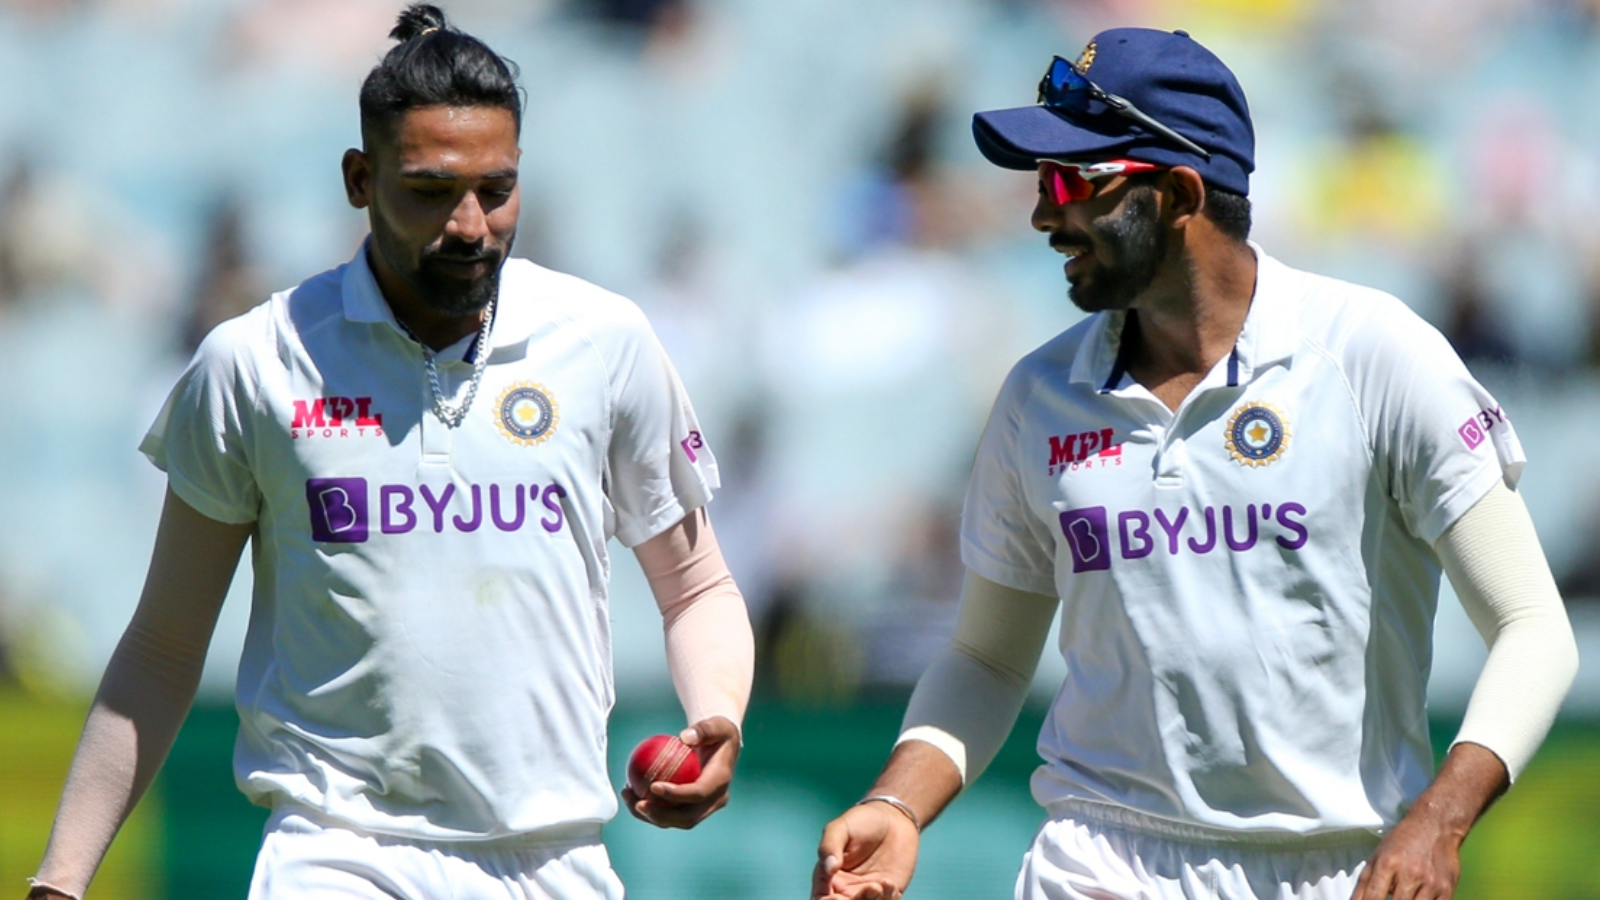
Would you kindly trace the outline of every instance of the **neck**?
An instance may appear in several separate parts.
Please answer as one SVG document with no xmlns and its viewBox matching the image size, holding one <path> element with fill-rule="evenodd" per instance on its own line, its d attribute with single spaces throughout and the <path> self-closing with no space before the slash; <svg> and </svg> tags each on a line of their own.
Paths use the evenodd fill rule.
<svg viewBox="0 0 1600 900">
<path fill-rule="evenodd" d="M 486 311 L 481 309 L 465 315 L 455 316 L 436 311 L 424 303 L 414 287 L 389 269 L 369 245 L 367 252 L 367 260 L 383 297 L 397 320 L 408 333 L 425 346 L 434 351 L 441 351 L 480 329 Z"/>
<path fill-rule="evenodd" d="M 1226 242 L 1207 253 L 1190 254 L 1176 269 L 1179 274 L 1157 281 L 1133 304 L 1132 311 L 1137 317 L 1137 328 L 1126 333 L 1134 341 L 1127 351 L 1129 373 L 1173 407 L 1219 362 L 1231 352 L 1246 321 L 1254 292 L 1257 263 L 1254 253 L 1243 243 Z"/>
<path fill-rule="evenodd" d="M 386 291 L 385 296 L 397 320 L 410 335 L 432 351 L 437 352 L 453 345 L 469 335 L 477 333 L 482 326 L 487 310 L 483 309 L 465 316 L 444 316 L 424 306 L 405 307 L 389 298 Z"/>
</svg>

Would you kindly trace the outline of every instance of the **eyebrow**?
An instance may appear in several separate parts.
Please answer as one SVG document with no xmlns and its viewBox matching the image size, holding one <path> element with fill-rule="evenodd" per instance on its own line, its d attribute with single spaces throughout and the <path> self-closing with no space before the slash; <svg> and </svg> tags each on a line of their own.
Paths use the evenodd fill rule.
<svg viewBox="0 0 1600 900">
<path fill-rule="evenodd" d="M 460 173 L 442 169 L 402 169 L 399 176 L 407 179 L 422 180 L 457 181 L 463 177 Z M 517 179 L 518 173 L 516 169 L 503 169 L 484 174 L 478 179 L 484 181 L 513 180 Z"/>
</svg>

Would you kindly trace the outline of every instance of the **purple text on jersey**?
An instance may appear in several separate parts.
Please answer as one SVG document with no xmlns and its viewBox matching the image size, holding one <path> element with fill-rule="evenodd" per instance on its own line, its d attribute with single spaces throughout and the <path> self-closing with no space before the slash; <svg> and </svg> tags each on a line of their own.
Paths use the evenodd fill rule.
<svg viewBox="0 0 1600 900">
<path fill-rule="evenodd" d="M 458 532 L 473 533 L 490 522 L 498 531 L 514 532 L 536 521 L 549 534 L 561 530 L 566 517 L 560 502 L 568 492 L 556 482 L 546 485 L 470 485 L 460 491 L 453 482 L 436 489 L 425 484 L 413 488 L 405 485 L 380 485 L 377 492 L 378 529 L 384 534 L 405 534 L 425 523 L 437 534 L 449 528 Z M 308 478 L 306 490 L 313 541 L 328 543 L 358 543 L 367 541 L 372 527 L 367 480 L 363 478 Z M 540 518 L 530 515 L 529 505 L 538 502 L 547 512 Z M 452 500 L 457 501 L 452 515 Z"/>
<path fill-rule="evenodd" d="M 1501 407 L 1497 406 L 1492 408 L 1486 408 L 1475 414 L 1456 430 L 1467 448 L 1474 451 L 1486 438 L 1488 432 L 1492 431 L 1498 424 L 1507 423 L 1507 418 Z"/>
<path fill-rule="evenodd" d="M 1073 573 L 1111 569 L 1114 553 L 1127 561 L 1147 557 L 1159 549 L 1175 556 L 1185 549 L 1200 556 L 1211 552 L 1221 545 L 1234 552 L 1249 551 L 1260 540 L 1262 527 L 1276 523 L 1275 543 L 1286 550 L 1297 551 L 1307 543 L 1310 533 L 1301 520 L 1309 510 L 1298 502 L 1277 503 L 1247 504 L 1241 510 L 1229 505 L 1194 511 L 1182 506 L 1174 513 L 1159 508 L 1152 512 L 1129 510 L 1116 513 L 1117 546 L 1113 548 L 1106 507 L 1071 509 L 1060 514 L 1060 524 L 1073 558 Z M 1184 537 L 1185 526 L 1193 524 L 1190 536 Z"/>
</svg>

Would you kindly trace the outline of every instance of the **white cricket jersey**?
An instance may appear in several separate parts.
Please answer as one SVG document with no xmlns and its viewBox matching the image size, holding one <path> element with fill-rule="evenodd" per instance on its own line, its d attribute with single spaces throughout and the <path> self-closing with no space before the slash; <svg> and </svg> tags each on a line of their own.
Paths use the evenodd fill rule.
<svg viewBox="0 0 1600 900">
<path fill-rule="evenodd" d="M 319 275 L 216 329 L 204 342 L 141 446 L 181 498 L 212 519 L 253 524 L 254 604 L 238 675 L 236 777 L 247 796 L 266 805 L 292 802 L 373 832 L 429 839 L 468 839 L 595 830 L 618 809 L 605 767 L 606 723 L 613 696 L 609 627 L 607 538 L 634 547 L 708 502 L 719 476 L 684 390 L 642 313 L 629 300 L 518 258 L 504 263 L 487 367 L 466 419 L 453 430 L 437 419 L 421 348 L 400 330 L 361 251 L 351 263 Z M 437 358 L 445 390 L 458 401 L 472 375 L 467 339 Z"/>
<path fill-rule="evenodd" d="M 1093 315 L 1019 361 L 1000 392 L 978 452 L 963 517 L 962 558 L 972 571 L 999 584 L 1064 599 L 1059 645 L 1068 671 L 1041 733 L 1033 793 L 1042 805 L 1105 802 L 1181 822 L 1217 828 L 1312 833 L 1391 826 L 1430 780 L 1432 767 L 1425 703 L 1439 571 L 1431 543 L 1500 478 L 1514 486 L 1525 457 L 1504 411 L 1470 374 L 1441 334 L 1388 294 L 1287 268 L 1258 249 L 1257 288 L 1239 341 L 1174 413 L 1124 373 L 1117 351 L 1126 312 Z"/>
</svg>

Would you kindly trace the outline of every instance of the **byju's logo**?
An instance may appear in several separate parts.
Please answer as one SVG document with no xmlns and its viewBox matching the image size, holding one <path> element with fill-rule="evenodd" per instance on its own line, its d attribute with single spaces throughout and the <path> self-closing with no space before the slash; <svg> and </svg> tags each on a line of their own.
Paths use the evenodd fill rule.
<svg viewBox="0 0 1600 900">
<path fill-rule="evenodd" d="M 382 413 L 372 413 L 372 397 L 329 396 L 309 399 L 297 399 L 293 401 L 293 414 L 290 425 L 292 439 L 382 436 Z"/>
<path fill-rule="evenodd" d="M 1087 571 L 1106 570 L 1111 567 L 1111 549 L 1107 524 L 1107 512 L 1103 506 L 1064 511 L 1060 516 L 1061 526 L 1073 559 L 1073 573 L 1079 573 Z"/>
<path fill-rule="evenodd" d="M 1499 425 L 1509 423 L 1500 406 L 1481 410 L 1469 419 L 1456 430 L 1468 450 L 1474 450 L 1486 440 L 1489 432 Z"/>
<path fill-rule="evenodd" d="M 1279 548 L 1296 552 L 1307 544 L 1310 534 L 1304 520 L 1309 510 L 1298 502 L 1284 502 L 1188 509 L 1123 510 L 1115 515 L 1115 528 L 1110 528 L 1110 515 L 1104 506 L 1067 510 L 1059 515 L 1062 534 L 1073 561 L 1073 573 L 1110 569 L 1114 554 L 1125 560 L 1136 560 L 1158 553 L 1175 556 L 1185 552 L 1201 556 L 1223 548 L 1238 554 L 1249 550 L 1270 536 Z"/>
<path fill-rule="evenodd" d="M 1098 430 L 1060 436 L 1050 436 L 1048 474 L 1053 476 L 1067 470 L 1075 470 L 1086 467 L 1113 465 L 1121 465 L 1122 444 L 1113 444 L 1114 431 L 1111 427 Z"/>
<path fill-rule="evenodd" d="M 368 539 L 367 484 L 365 478 L 326 478 L 307 480 L 306 487 L 313 541 L 327 543 L 361 543 Z"/>
<path fill-rule="evenodd" d="M 560 484 L 467 485 L 462 489 L 450 482 L 438 490 L 426 484 L 415 486 L 394 484 L 378 485 L 376 509 L 371 506 L 366 478 L 308 478 L 306 492 L 312 540 L 321 543 L 361 543 L 367 541 L 375 523 L 381 534 L 404 534 L 423 526 L 438 534 L 449 530 L 471 533 L 490 523 L 501 532 L 516 532 L 535 523 L 547 533 L 560 532 L 567 515 L 562 502 L 569 494 Z"/>
</svg>

